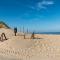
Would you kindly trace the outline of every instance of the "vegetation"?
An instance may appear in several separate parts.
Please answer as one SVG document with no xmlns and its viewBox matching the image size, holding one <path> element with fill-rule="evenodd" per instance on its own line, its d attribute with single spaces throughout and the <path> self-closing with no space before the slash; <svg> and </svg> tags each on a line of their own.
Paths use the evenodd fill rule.
<svg viewBox="0 0 60 60">
<path fill-rule="evenodd" d="M 5 27 L 10 28 L 5 22 L 1 21 L 0 22 L 0 28 L 4 27 L 3 26 L 4 24 Z"/>
</svg>

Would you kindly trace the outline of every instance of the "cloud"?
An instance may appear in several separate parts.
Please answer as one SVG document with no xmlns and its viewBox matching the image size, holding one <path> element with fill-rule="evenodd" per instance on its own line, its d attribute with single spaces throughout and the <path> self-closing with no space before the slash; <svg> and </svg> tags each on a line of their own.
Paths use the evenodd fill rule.
<svg viewBox="0 0 60 60">
<path fill-rule="evenodd" d="M 30 7 L 30 8 L 39 10 L 42 9 L 47 9 L 47 6 L 53 5 L 54 3 L 54 1 L 48 1 L 44 0 L 40 2 L 37 2 L 35 5 L 35 6 Z"/>
<path fill-rule="evenodd" d="M 43 0 L 40 4 L 45 5 L 53 5 L 55 3 L 52 1 L 47 1 Z"/>
<path fill-rule="evenodd" d="M 47 1 L 43 0 L 42 2 L 38 2 L 37 4 L 37 8 L 38 8 L 42 9 L 40 8 L 46 9 L 48 7 L 46 6 L 53 5 L 55 3 L 52 1 Z"/>
<path fill-rule="evenodd" d="M 38 10 L 39 9 L 46 9 L 45 5 L 44 7 L 43 4 L 40 2 L 38 2 L 36 6 Z"/>
<path fill-rule="evenodd" d="M 35 7 L 33 6 L 31 6 L 28 8 L 35 9 Z"/>
</svg>

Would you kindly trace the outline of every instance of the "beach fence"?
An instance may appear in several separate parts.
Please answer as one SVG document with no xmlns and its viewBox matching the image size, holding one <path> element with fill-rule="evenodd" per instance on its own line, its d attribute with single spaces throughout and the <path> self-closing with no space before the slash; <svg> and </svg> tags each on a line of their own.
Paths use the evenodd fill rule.
<svg viewBox="0 0 60 60">
<path fill-rule="evenodd" d="M 20 27 L 20 33 L 19 33 L 19 36 L 23 36 L 24 39 L 35 39 L 35 33 L 33 32 L 33 33 L 31 33 L 28 31 L 28 27 L 27 30 L 25 31 L 24 27 L 21 29 L 21 27 Z M 17 27 L 14 28 L 14 36 L 17 36 L 17 31 L 18 31 Z M 27 38 L 26 38 L 27 35 Z M 29 38 L 30 35 L 30 38 Z M 21 30 L 23 30 L 21 31 Z"/>
<path fill-rule="evenodd" d="M 2 33 L 0 38 L 0 42 L 1 40 L 2 42 L 6 40 L 7 40 L 7 38 L 5 34 L 6 33 Z"/>
<path fill-rule="evenodd" d="M 17 27 L 14 27 L 14 36 L 23 36 L 25 40 L 25 32 L 24 32 L 24 26 L 23 29 L 20 28 L 20 33 L 18 33 L 18 30 Z M 22 31 L 21 31 L 22 30 Z"/>
</svg>

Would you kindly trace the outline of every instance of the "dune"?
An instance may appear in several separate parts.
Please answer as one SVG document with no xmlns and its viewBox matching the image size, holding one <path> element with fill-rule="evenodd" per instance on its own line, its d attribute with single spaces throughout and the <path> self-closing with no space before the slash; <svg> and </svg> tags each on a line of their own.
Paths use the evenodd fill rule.
<svg viewBox="0 0 60 60">
<path fill-rule="evenodd" d="M 11 29 L 4 28 L 0 28 L 0 35 L 3 33 L 5 33 L 6 37 L 9 38 L 13 36 L 14 34 L 13 30 Z"/>
<path fill-rule="evenodd" d="M 29 39 L 31 36 L 31 34 L 26 34 L 26 39 L 23 38 L 23 36 L 21 36 L 21 33 L 17 33 L 17 36 L 14 36 L 14 33 L 12 29 L 1 28 L 0 31 L 0 36 L 2 32 L 3 33 L 4 32 L 5 33 L 7 38 L 9 39 L 3 42 L 0 42 L 0 60 L 60 60 L 60 35 L 54 35 L 40 34 L 35 34 L 35 37 L 36 39 Z M 40 38 L 38 39 L 36 38 Z"/>
</svg>

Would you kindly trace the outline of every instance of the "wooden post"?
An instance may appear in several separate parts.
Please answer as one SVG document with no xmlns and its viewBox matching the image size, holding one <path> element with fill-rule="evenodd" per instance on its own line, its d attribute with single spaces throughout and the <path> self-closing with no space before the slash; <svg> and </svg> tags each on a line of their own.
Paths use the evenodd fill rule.
<svg viewBox="0 0 60 60">
<path fill-rule="evenodd" d="M 1 41 L 6 40 L 7 40 L 6 35 L 5 37 L 5 33 L 2 33 L 1 36 Z M 4 38 L 6 39 L 3 39 Z"/>
<path fill-rule="evenodd" d="M 21 31 L 21 26 L 20 28 L 20 33 Z"/>
<path fill-rule="evenodd" d="M 33 31 L 31 38 L 34 39 L 35 37 L 34 38 L 34 33 Z"/>
<path fill-rule="evenodd" d="M 23 34 L 24 32 L 24 26 L 23 28 Z"/>
<path fill-rule="evenodd" d="M 25 33 L 24 35 L 24 40 L 25 38 Z"/>
<path fill-rule="evenodd" d="M 27 30 L 27 35 L 28 33 L 28 28 Z"/>
</svg>

